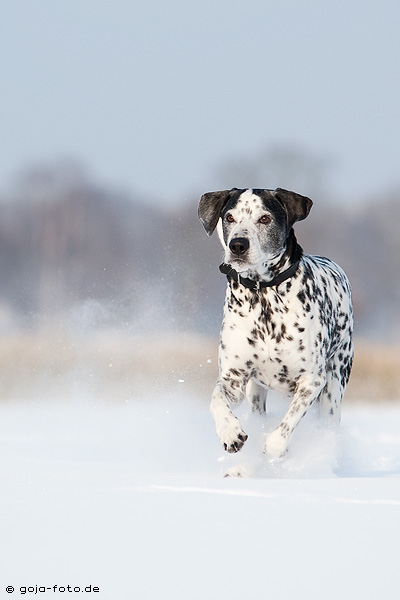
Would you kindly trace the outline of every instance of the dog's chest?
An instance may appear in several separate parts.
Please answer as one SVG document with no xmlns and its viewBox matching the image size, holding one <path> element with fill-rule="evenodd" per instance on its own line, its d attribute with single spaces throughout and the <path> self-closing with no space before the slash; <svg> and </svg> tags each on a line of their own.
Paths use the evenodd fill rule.
<svg viewBox="0 0 400 600">
<path fill-rule="evenodd" d="M 224 324 L 231 331 L 237 330 L 240 335 L 246 334 L 248 338 L 248 344 L 252 346 L 260 341 L 267 344 L 269 340 L 274 341 L 274 345 L 281 344 L 285 341 L 292 341 L 299 334 L 299 323 L 307 316 L 302 314 L 302 307 L 297 297 L 296 292 L 288 294 L 283 290 L 278 291 L 273 287 L 259 293 L 254 293 L 240 286 L 234 286 L 237 288 L 228 288 L 224 311 Z"/>
<path fill-rule="evenodd" d="M 298 299 L 296 286 L 287 287 L 284 283 L 278 288 L 270 288 L 260 293 L 254 293 L 242 287 L 228 288 L 224 312 L 224 318 L 221 334 L 221 353 L 226 360 L 244 375 L 254 377 L 269 387 L 292 392 L 297 379 L 309 366 L 311 362 L 315 360 L 314 351 L 311 346 L 313 323 L 315 315 L 305 311 L 302 302 Z"/>
</svg>

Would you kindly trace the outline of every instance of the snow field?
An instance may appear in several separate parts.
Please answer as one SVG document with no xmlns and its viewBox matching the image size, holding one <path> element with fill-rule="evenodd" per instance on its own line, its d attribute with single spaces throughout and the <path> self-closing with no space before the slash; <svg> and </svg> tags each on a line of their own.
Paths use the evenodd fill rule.
<svg viewBox="0 0 400 600">
<path fill-rule="evenodd" d="M 261 437 L 278 423 L 285 407 L 280 399 L 272 399 L 266 422 L 249 415 L 245 404 L 238 412 L 249 438 L 241 454 L 227 456 L 220 448 L 206 403 L 193 395 L 185 396 L 185 383 L 161 395 L 113 405 L 87 398 L 60 402 L 54 398 L 40 403 L 16 402 L 2 405 L 0 412 L 1 542 L 0 598 L 10 597 L 4 588 L 13 584 L 17 598 L 21 586 L 99 586 L 102 600 L 138 598 L 184 600 L 232 598 L 296 598 L 393 599 L 398 592 L 398 540 L 400 532 L 400 408 L 394 404 L 381 406 L 345 406 L 341 428 L 337 432 L 321 425 L 316 411 L 306 416 L 296 432 L 287 461 L 270 465 L 259 452 Z M 254 474 L 251 479 L 223 478 L 223 472 L 239 463 Z M 59 597 L 67 593 L 48 591 L 39 595 Z"/>
</svg>

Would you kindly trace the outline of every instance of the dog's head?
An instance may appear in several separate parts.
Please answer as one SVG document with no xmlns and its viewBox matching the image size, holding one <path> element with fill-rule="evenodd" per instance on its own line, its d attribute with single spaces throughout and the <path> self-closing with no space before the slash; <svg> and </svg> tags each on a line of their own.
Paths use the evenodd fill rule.
<svg viewBox="0 0 400 600">
<path fill-rule="evenodd" d="M 249 269 L 261 270 L 263 266 L 281 255 L 285 251 L 286 241 L 295 222 L 305 219 L 309 213 L 313 202 L 308 198 L 299 194 L 279 188 L 275 190 L 253 189 L 235 189 L 206 193 L 201 197 L 198 210 L 199 217 L 208 235 L 211 235 L 217 226 L 220 239 L 225 251 L 225 262 L 233 267 L 237 272 L 243 272 Z"/>
</svg>

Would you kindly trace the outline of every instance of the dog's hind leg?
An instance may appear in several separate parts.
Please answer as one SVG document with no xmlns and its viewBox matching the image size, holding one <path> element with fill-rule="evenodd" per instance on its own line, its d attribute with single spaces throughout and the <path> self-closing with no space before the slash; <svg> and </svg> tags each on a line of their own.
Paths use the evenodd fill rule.
<svg viewBox="0 0 400 600">
<path fill-rule="evenodd" d="M 351 344 L 345 344 L 343 348 L 339 349 L 333 357 L 327 362 L 326 375 L 326 383 L 318 398 L 320 406 L 320 410 L 321 414 L 324 419 L 338 423 L 340 422 L 342 400 L 349 377 L 352 363 L 352 348 Z"/>
<path fill-rule="evenodd" d="M 340 376 L 335 367 L 331 368 L 328 362 L 327 375 L 327 381 L 325 386 L 318 397 L 320 412 L 323 419 L 332 422 L 339 423 L 341 418 L 341 407 L 344 390 L 340 382 Z"/>
<path fill-rule="evenodd" d="M 266 414 L 266 403 L 268 390 L 264 387 L 259 384 L 253 379 L 251 378 L 247 385 L 246 391 L 246 395 L 252 411 L 254 413 L 258 412 L 261 416 Z"/>
</svg>

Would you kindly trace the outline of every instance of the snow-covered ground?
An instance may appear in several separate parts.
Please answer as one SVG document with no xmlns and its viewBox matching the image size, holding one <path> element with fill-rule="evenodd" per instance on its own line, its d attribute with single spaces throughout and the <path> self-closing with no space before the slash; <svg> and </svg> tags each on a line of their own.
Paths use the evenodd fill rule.
<svg viewBox="0 0 400 600">
<path fill-rule="evenodd" d="M 276 424 L 284 409 L 280 400 L 272 400 L 267 425 L 247 417 L 247 407 L 243 407 L 243 424 L 250 437 L 242 453 L 233 457 L 222 454 L 205 401 L 185 393 L 183 381 L 178 393 L 166 392 L 157 398 L 143 397 L 127 403 L 110 404 L 87 399 L 66 401 L 14 402 L 0 406 L 1 540 L 0 598 L 35 596 L 35 590 L 23 593 L 28 586 L 38 586 L 36 597 L 74 597 L 78 592 L 108 600 L 195 600 L 273 598 L 392 600 L 399 595 L 398 541 L 400 537 L 400 406 L 345 405 L 339 432 L 322 427 L 316 414 L 309 414 L 297 429 L 288 460 L 273 466 L 257 453 L 262 435 Z M 222 478 L 223 472 L 240 461 L 256 475 L 247 479 Z M 97 586 L 100 592 L 83 592 L 86 586 Z M 5 592 L 8 585 L 16 588 L 13 594 Z"/>
</svg>

